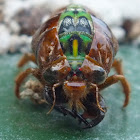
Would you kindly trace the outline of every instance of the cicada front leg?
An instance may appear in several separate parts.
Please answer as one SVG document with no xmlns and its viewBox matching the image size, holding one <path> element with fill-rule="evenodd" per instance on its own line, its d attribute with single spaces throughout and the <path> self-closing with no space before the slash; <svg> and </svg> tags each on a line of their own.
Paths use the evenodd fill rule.
<svg viewBox="0 0 140 140">
<path fill-rule="evenodd" d="M 40 74 L 41 76 L 39 69 L 29 68 L 19 74 L 16 78 L 15 83 L 16 83 L 15 88 L 15 93 L 18 98 L 20 98 L 20 87 L 26 77 L 27 77 L 31 74 L 35 77 L 40 81 L 41 81 L 42 84 L 43 80 L 41 80 Z"/>
<path fill-rule="evenodd" d="M 108 77 L 104 83 L 98 86 L 100 91 L 101 90 L 102 90 L 107 87 L 111 86 L 111 85 L 116 83 L 120 81 L 122 85 L 124 94 L 125 94 L 125 100 L 123 106 L 124 107 L 126 107 L 128 105 L 130 97 L 130 93 L 131 89 L 130 91 L 130 86 L 128 82 L 124 76 L 122 75 L 113 75 L 109 77 Z"/>
<path fill-rule="evenodd" d="M 21 58 L 18 63 L 18 67 L 22 67 L 23 66 L 27 63 L 31 61 L 32 62 L 36 64 L 36 59 L 34 54 L 32 53 L 28 53 L 24 54 Z"/>
</svg>

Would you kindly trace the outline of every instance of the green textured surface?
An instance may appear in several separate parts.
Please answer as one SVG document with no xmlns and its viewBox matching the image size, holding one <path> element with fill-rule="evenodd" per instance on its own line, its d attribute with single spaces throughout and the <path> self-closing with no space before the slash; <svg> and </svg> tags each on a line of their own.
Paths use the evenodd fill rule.
<svg viewBox="0 0 140 140">
<path fill-rule="evenodd" d="M 60 19 L 60 21 L 64 19 L 66 16 L 70 16 L 74 18 L 76 20 L 80 17 L 85 17 L 89 20 L 92 21 L 91 17 L 89 13 L 85 11 L 84 7 L 77 5 L 73 4 L 69 6 L 68 6 L 66 11 L 65 12 L 61 14 Z M 74 13 L 73 10 L 74 9 L 78 11 L 78 13 Z"/>
<path fill-rule="evenodd" d="M 130 81 L 132 90 L 131 101 L 128 107 L 124 110 L 120 109 L 123 103 L 124 96 L 123 96 L 121 87 L 118 83 L 104 90 L 102 94 L 106 101 L 108 108 L 105 118 L 99 125 L 91 129 L 83 130 L 79 128 L 77 121 L 70 117 L 64 117 L 60 114 L 54 111 L 53 110 L 51 114 L 47 115 L 46 114 L 49 109 L 43 106 L 38 105 L 34 105 L 30 100 L 18 100 L 14 95 L 14 79 L 18 71 L 16 64 L 20 56 L 21 55 L 12 55 L 0 56 L 0 140 L 95 140 L 140 140 L 140 101 L 139 103 L 140 97 L 140 50 L 131 46 L 123 46 L 120 50 L 117 56 L 123 59 L 124 68 L 126 77 Z"/>
</svg>

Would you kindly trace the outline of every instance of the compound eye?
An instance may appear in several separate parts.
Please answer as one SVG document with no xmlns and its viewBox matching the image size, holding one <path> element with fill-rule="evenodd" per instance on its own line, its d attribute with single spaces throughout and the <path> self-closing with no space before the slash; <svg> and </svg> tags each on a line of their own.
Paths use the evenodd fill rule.
<svg viewBox="0 0 140 140">
<path fill-rule="evenodd" d="M 49 68 L 48 67 L 45 71 L 44 69 L 43 76 L 44 80 L 49 84 L 51 85 L 60 82 L 58 81 L 63 81 L 67 76 L 69 73 L 71 69 L 66 59 L 65 59 L 61 61 L 60 62 L 53 65 Z"/>
<path fill-rule="evenodd" d="M 97 84 L 101 84 L 105 81 L 107 76 L 106 72 L 103 68 L 99 67 L 99 68 L 94 70 L 93 73 L 93 83 Z"/>
</svg>

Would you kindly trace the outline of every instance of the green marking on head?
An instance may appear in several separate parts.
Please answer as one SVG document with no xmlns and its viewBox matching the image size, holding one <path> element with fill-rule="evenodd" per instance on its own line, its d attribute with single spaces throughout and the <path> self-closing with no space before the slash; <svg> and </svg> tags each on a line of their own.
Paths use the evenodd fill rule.
<svg viewBox="0 0 140 140">
<path fill-rule="evenodd" d="M 93 20 L 92 22 L 91 16 L 82 6 L 76 5 L 71 5 L 67 7 L 67 8 L 61 15 L 59 20 L 58 29 L 59 39 L 64 53 L 67 57 L 67 59 L 72 67 L 74 69 L 75 69 L 81 66 L 85 57 L 88 51 L 86 50 L 89 49 L 92 42 L 94 33 Z"/>
<path fill-rule="evenodd" d="M 65 12 L 61 14 L 59 21 L 63 20 L 65 17 L 70 16 L 74 18 L 72 19 L 76 19 L 74 20 L 81 18 L 79 17 L 84 17 L 90 21 L 91 23 L 92 21 L 92 19 L 90 15 L 83 7 L 78 5 L 72 4 L 73 5 L 69 5 L 65 11 L 63 11 Z"/>
</svg>

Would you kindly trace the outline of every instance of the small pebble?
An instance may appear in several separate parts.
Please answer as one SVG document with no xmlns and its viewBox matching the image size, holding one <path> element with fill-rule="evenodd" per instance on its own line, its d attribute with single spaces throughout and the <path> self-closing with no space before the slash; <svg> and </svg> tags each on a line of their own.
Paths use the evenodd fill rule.
<svg viewBox="0 0 140 140">
<path fill-rule="evenodd" d="M 31 43 L 32 37 L 29 37 L 25 35 L 20 36 L 16 35 L 12 35 L 14 36 L 11 36 L 10 44 L 8 52 L 11 53 L 19 52 L 24 53 L 30 52 L 31 50 Z"/>
<path fill-rule="evenodd" d="M 7 52 L 9 48 L 11 38 L 9 37 L 11 37 L 10 34 L 9 30 L 8 29 L 5 25 L 1 24 L 0 25 L 0 43 L 1 41 L 0 46 L 0 54 L 4 54 L 7 53 Z"/>
<path fill-rule="evenodd" d="M 122 28 L 118 26 L 113 26 L 115 27 L 111 27 L 111 29 L 114 35 L 119 42 L 123 42 L 125 38 L 125 30 Z"/>
</svg>

